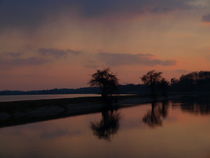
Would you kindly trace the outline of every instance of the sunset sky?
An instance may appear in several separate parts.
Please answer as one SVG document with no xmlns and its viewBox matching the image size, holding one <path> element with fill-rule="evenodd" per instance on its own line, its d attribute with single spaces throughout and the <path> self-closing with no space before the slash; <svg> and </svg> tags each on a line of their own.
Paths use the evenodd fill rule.
<svg viewBox="0 0 210 158">
<path fill-rule="evenodd" d="M 140 83 L 139 77 L 146 72 L 153 69 L 164 72 L 165 78 L 178 77 L 183 74 L 193 71 L 206 70 L 210 70 L 210 0 L 0 0 L 0 90 L 8 89 L 13 90 L 49 89 L 54 88 L 76 88 L 86 86 L 91 74 L 98 69 L 109 67 L 119 78 L 121 84 L 134 83 Z"/>
</svg>

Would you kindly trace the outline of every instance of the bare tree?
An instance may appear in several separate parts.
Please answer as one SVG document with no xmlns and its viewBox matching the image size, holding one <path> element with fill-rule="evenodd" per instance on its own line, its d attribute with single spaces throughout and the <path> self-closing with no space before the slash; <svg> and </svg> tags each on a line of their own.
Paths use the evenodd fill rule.
<svg viewBox="0 0 210 158">
<path fill-rule="evenodd" d="M 162 72 L 157 72 L 153 70 L 148 72 L 146 73 L 148 74 L 146 74 L 141 77 L 141 79 L 145 85 L 149 86 L 151 91 L 151 94 L 154 95 L 155 95 L 156 90 L 157 86 L 157 85 L 161 83 L 161 81 L 163 81 Z"/>
<path fill-rule="evenodd" d="M 111 73 L 109 68 L 107 68 L 103 70 L 97 70 L 97 72 L 93 74 L 92 73 L 92 77 L 89 83 L 91 87 L 92 86 L 96 86 L 100 88 L 101 89 L 101 93 L 102 97 L 106 99 L 108 96 L 112 96 L 112 94 L 116 91 L 119 84 L 118 81 L 118 79 L 112 72 Z"/>
</svg>

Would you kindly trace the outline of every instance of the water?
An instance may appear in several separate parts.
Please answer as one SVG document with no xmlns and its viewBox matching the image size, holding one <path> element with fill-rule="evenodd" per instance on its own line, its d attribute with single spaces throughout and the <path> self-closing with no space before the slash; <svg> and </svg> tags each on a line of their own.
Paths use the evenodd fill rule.
<svg viewBox="0 0 210 158">
<path fill-rule="evenodd" d="M 183 158 L 206 158 L 210 157 L 210 152 L 209 148 L 210 144 L 210 111 L 209 102 L 185 101 L 181 102 L 167 102 L 141 105 L 122 109 L 112 112 L 107 112 L 85 115 L 30 124 L 10 127 L 0 129 L 0 157 L 9 158 L 67 158 L 71 157 L 76 158 L 137 158 L 141 157 L 146 158 Z"/>
<path fill-rule="evenodd" d="M 84 97 L 88 97 L 101 96 L 97 94 L 54 94 L 52 95 L 7 95 L 3 96 L 5 95 L 0 96 L 0 102 L 16 101 L 32 100 L 50 99 L 68 98 Z"/>
</svg>

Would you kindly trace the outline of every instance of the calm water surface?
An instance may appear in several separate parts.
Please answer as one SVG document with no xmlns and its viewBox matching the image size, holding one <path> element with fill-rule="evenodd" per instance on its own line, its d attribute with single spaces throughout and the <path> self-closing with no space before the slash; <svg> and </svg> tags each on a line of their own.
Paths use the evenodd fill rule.
<svg viewBox="0 0 210 158">
<path fill-rule="evenodd" d="M 115 157 L 124 158 L 181 158 L 210 158 L 210 109 L 208 103 L 180 103 L 164 102 L 162 103 L 146 104 L 128 108 L 120 109 L 117 111 L 105 111 L 101 113 L 85 115 L 36 123 L 32 124 L 4 128 L 0 129 L 0 157 L 5 158 L 71 158 L 117 158 Z"/>
</svg>

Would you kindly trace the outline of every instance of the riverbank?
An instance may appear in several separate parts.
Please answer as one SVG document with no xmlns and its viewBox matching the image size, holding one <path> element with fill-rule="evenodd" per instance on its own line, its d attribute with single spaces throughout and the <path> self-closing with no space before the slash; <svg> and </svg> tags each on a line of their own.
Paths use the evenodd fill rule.
<svg viewBox="0 0 210 158">
<path fill-rule="evenodd" d="M 0 127 L 4 127 L 9 126 L 18 125 L 35 122 L 67 117 L 85 114 L 100 112 L 111 105 L 104 104 L 101 97 L 81 97 L 79 98 L 70 98 L 60 99 L 38 100 L 21 101 L 5 102 L 0 102 Z M 132 96 L 115 96 L 115 101 L 112 106 L 117 109 L 132 106 L 154 102 L 159 102 L 169 100 L 176 100 L 184 96 L 180 95 L 176 95 L 168 97 L 160 97 L 156 99 L 144 96 L 130 95 Z"/>
</svg>

